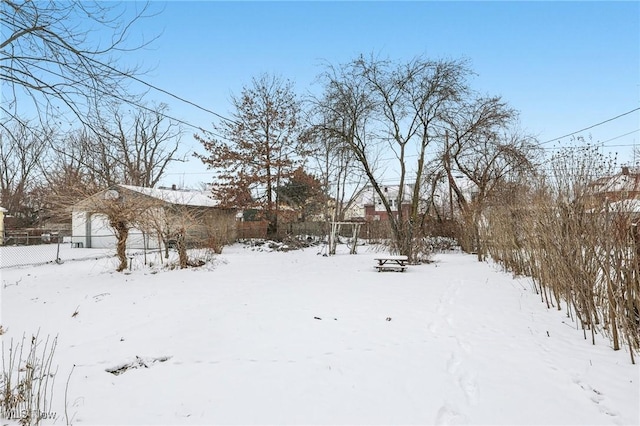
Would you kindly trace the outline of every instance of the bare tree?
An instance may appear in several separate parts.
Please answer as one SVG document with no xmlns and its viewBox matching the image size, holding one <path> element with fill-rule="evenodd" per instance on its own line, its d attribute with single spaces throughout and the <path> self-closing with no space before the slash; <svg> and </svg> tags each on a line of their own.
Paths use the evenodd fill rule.
<svg viewBox="0 0 640 426">
<path fill-rule="evenodd" d="M 158 246 L 165 249 L 165 258 L 169 258 L 169 246 L 174 245 L 178 254 L 178 265 L 182 269 L 192 266 L 201 266 L 203 261 L 190 259 L 188 255 L 188 248 L 198 248 L 217 253 L 222 253 L 223 246 L 235 240 L 235 211 L 203 206 L 201 201 L 194 203 L 193 196 L 200 193 L 178 192 L 172 191 L 172 200 L 153 205 L 138 217 L 136 226 L 148 235 L 155 235 L 158 239 Z"/>
<path fill-rule="evenodd" d="M 323 110 L 322 103 L 317 99 L 311 99 L 309 103 L 315 116 L 311 118 L 307 137 L 313 150 L 312 158 L 316 161 L 316 166 L 319 171 L 326 198 L 334 201 L 334 205 L 331 209 L 328 203 L 325 207 L 325 218 L 339 221 L 344 219 L 345 211 L 355 203 L 358 195 L 366 184 L 367 180 L 357 159 L 347 143 L 335 132 L 326 130 L 333 127 L 326 124 L 327 119 L 331 121 L 331 117 L 323 118 L 322 114 L 327 112 Z M 314 123 L 323 123 L 319 125 Z"/>
<path fill-rule="evenodd" d="M 10 120 L 20 121 L 25 108 L 34 111 L 45 123 L 47 118 L 69 112 L 84 123 L 97 103 L 128 102 L 134 99 L 127 90 L 126 81 L 138 71 L 134 68 L 123 67 L 119 57 L 127 52 L 147 45 L 151 40 L 138 39 L 131 42 L 130 37 L 137 21 L 152 15 L 148 4 L 90 2 L 82 0 L 56 1 L 3 0 L 0 7 L 0 25 L 3 29 L 0 39 L 0 81 L 3 86 L 3 101 L 0 107 L 3 117 L 0 126 L 6 126 Z"/>
<path fill-rule="evenodd" d="M 107 187 L 118 184 L 126 184 L 145 187 L 154 187 L 164 175 L 169 164 L 175 161 L 182 161 L 177 155 L 181 132 L 180 128 L 165 119 L 163 112 L 165 107 L 162 105 L 152 112 L 147 109 L 138 109 L 126 115 L 117 110 L 113 111 L 110 119 L 105 118 L 95 125 L 70 132 L 60 139 L 49 141 L 50 154 L 41 160 L 44 182 L 38 192 L 38 197 L 46 205 L 47 215 L 63 223 L 68 220 L 70 210 L 74 204 Z"/>
<path fill-rule="evenodd" d="M 178 125 L 166 119 L 167 105 L 161 104 L 155 108 L 145 109 L 139 108 L 128 116 L 118 110 L 114 111 L 111 118 L 101 120 L 100 133 L 96 136 L 102 152 L 111 148 L 112 152 L 110 160 L 105 154 L 102 158 L 113 163 L 113 168 L 118 171 L 120 183 L 145 187 L 155 187 L 164 175 L 169 164 L 185 160 L 177 156 L 182 130 Z"/>
<path fill-rule="evenodd" d="M 394 245 L 397 251 L 415 260 L 413 250 L 419 218 L 420 198 L 423 182 L 422 175 L 425 163 L 428 158 L 427 147 L 441 136 L 438 126 L 441 113 L 464 96 L 467 91 L 466 78 L 470 73 L 464 61 L 446 60 L 430 60 L 418 57 L 406 63 L 397 63 L 362 57 L 337 68 L 330 66 L 321 78 L 325 86 L 325 98 L 319 102 L 326 116 L 334 116 L 333 120 L 322 124 L 326 125 L 325 130 L 344 140 L 355 155 L 374 190 L 382 202 L 389 216 Z M 392 155 L 399 178 L 397 200 L 390 200 L 384 195 L 383 172 L 378 163 L 382 149 Z M 402 207 L 407 198 L 411 204 L 408 212 L 404 212 Z"/>
<path fill-rule="evenodd" d="M 95 194 L 90 194 L 75 206 L 79 211 L 88 212 L 92 215 L 97 214 L 104 216 L 108 225 L 114 232 L 116 239 L 116 253 L 119 263 L 116 270 L 120 272 L 126 269 L 128 265 L 126 249 L 127 239 L 132 228 L 142 228 L 150 212 L 156 211 L 162 208 L 162 201 L 148 197 L 144 197 L 131 193 L 122 194 L 120 190 L 114 187 Z"/>
<path fill-rule="evenodd" d="M 50 195 L 62 197 L 71 200 L 78 200 L 107 186 L 116 180 L 110 176 L 116 169 L 114 163 L 101 162 L 100 158 L 105 158 L 104 150 L 111 147 L 102 147 L 97 144 L 91 132 L 86 127 L 68 133 L 51 144 L 51 153 L 46 164 L 44 176 L 46 180 L 46 185 Z"/>
<path fill-rule="evenodd" d="M 32 198 L 33 193 L 43 182 L 43 177 L 41 169 L 41 161 L 45 157 L 49 141 L 52 136 L 52 131 L 44 129 L 37 132 L 28 128 L 29 123 L 14 123 L 13 126 L 0 129 L 0 204 L 9 210 L 9 212 L 20 220 L 22 226 L 33 226 L 38 218 L 39 202 Z"/>
<path fill-rule="evenodd" d="M 463 216 L 467 238 L 463 238 L 461 242 L 466 250 L 477 252 L 479 260 L 483 260 L 484 252 L 480 239 L 479 228 L 486 201 L 495 189 L 509 181 L 518 181 L 524 176 L 533 174 L 536 166 L 535 161 L 537 152 L 534 139 L 512 129 L 518 114 L 498 97 L 484 98 L 480 97 L 461 103 L 458 108 L 449 110 L 444 117 L 445 126 L 447 133 L 442 156 L 442 163 L 448 182 Z M 473 187 L 461 188 L 453 174 L 461 174 Z"/>
<path fill-rule="evenodd" d="M 145 187 L 155 187 L 164 176 L 169 165 L 173 162 L 185 160 L 177 155 L 182 131 L 179 126 L 166 119 L 164 113 L 167 107 L 162 104 L 154 109 L 148 108 L 139 108 L 125 115 L 120 109 L 112 110 L 108 116 L 103 113 L 98 123 L 69 134 L 62 143 L 55 143 L 52 147 L 56 154 L 54 163 L 49 168 L 53 176 L 68 175 L 82 176 L 81 183 L 86 185 L 86 177 L 90 178 L 93 184 L 104 187 L 116 184 L 126 184 Z"/>
</svg>

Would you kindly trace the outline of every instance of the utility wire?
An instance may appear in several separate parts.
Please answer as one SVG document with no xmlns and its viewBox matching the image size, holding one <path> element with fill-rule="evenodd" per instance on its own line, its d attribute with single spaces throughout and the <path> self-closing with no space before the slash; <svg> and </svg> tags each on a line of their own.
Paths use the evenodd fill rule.
<svg viewBox="0 0 640 426">
<path fill-rule="evenodd" d="M 217 137 L 222 138 L 224 137 L 211 131 L 205 130 L 200 126 L 195 125 L 167 114 L 130 100 L 124 98 L 113 93 L 108 93 L 101 89 L 92 87 L 85 83 L 78 82 L 78 84 L 88 88 L 104 95 L 110 96 L 125 103 L 147 111 L 153 113 L 160 115 L 165 118 L 169 119 L 205 133 L 209 133 Z M 56 72 L 37 65 L 31 65 L 31 66 L 59 77 L 63 78 L 65 77 Z"/>
<path fill-rule="evenodd" d="M 614 117 L 603 121 L 582 129 L 578 130 L 556 138 L 551 139 L 547 141 L 541 143 L 538 145 L 544 145 L 575 134 L 591 129 L 606 123 L 610 122 L 639 110 L 640 110 L 640 107 L 638 107 Z"/>
<path fill-rule="evenodd" d="M 609 139 L 602 142 L 600 143 L 604 144 L 611 141 L 618 139 L 622 137 L 627 136 L 640 131 L 640 129 L 636 129 L 636 130 L 620 135 Z M 631 145 L 626 145 L 629 146 L 633 146 L 637 144 L 633 144 Z M 614 146 L 613 144 L 612 146 Z"/>
<path fill-rule="evenodd" d="M 173 93 L 145 81 L 129 73 L 126 73 L 110 65 L 100 61 L 88 55 L 86 59 L 91 62 L 95 63 L 102 67 L 106 68 L 124 77 L 129 78 L 142 84 L 150 88 L 165 94 L 178 100 L 215 116 L 230 123 L 239 124 L 238 122 L 197 104 Z M 575 134 L 588 130 L 630 114 L 636 111 L 640 110 L 640 107 L 638 107 L 614 117 L 587 127 L 547 141 L 543 142 L 537 145 L 544 145 Z M 192 125 L 181 120 L 173 119 L 194 128 L 199 130 L 203 130 L 201 127 Z M 60 47 L 65 47 L 60 45 Z"/>
<path fill-rule="evenodd" d="M 105 67 L 126 77 L 134 80 L 150 88 L 170 96 L 180 101 L 195 107 L 201 110 L 211 114 L 221 119 L 234 124 L 239 124 L 237 121 L 226 117 L 216 112 L 201 106 L 195 103 L 175 94 L 143 80 L 133 75 L 127 74 L 122 72 L 117 69 L 110 66 L 94 60 L 96 62 Z"/>
<path fill-rule="evenodd" d="M 166 90 L 145 81 L 140 78 L 133 75 L 133 74 L 124 72 L 108 64 L 98 60 L 88 55 L 87 56 L 83 56 L 83 58 L 100 66 L 118 74 L 123 77 L 129 78 L 142 84 L 150 88 L 168 95 L 182 102 L 186 103 L 215 116 L 230 123 L 239 124 L 238 122 L 197 104 Z M 52 43 L 63 49 L 67 48 L 59 43 L 54 42 Z M 188 125 L 192 127 L 197 127 L 192 125 Z"/>
<path fill-rule="evenodd" d="M 85 58 L 124 77 L 129 78 L 152 89 L 165 94 L 175 99 L 192 106 L 228 122 L 237 124 L 238 122 L 186 99 L 167 90 L 161 88 L 129 73 L 126 73 L 110 65 L 97 60 L 91 57 Z M 549 140 L 538 144 L 539 146 L 547 144 L 599 126 L 640 110 L 639 107 L 603 121 L 584 128 Z M 194 125 L 185 121 L 168 115 L 164 113 L 160 113 L 164 117 L 201 131 L 205 131 L 202 127 Z M 116 98 L 150 112 L 159 113 L 159 112 L 147 107 L 116 96 Z M 604 141 L 601 144 L 629 135 L 638 131 L 638 129 L 633 131 Z M 56 73 L 51 70 L 36 66 L 45 72 L 49 72 L 55 75 L 62 76 Z M 168 173 L 171 174 L 210 174 L 206 172 L 186 173 Z M 385 158 L 378 161 L 389 161 L 393 158 Z M 209 131 L 209 133 L 219 137 L 221 136 Z M 408 157 L 413 157 L 418 155 L 408 155 Z M 546 150 L 550 148 L 542 148 Z"/>
<path fill-rule="evenodd" d="M 624 147 L 637 146 L 637 143 L 630 144 L 612 145 L 604 145 L 608 142 L 627 136 L 640 132 L 640 128 L 635 130 L 622 134 L 600 142 L 595 143 L 594 146 L 605 148 L 618 147 Z M 545 147 L 540 149 L 547 151 L 559 151 L 568 147 Z"/>
</svg>

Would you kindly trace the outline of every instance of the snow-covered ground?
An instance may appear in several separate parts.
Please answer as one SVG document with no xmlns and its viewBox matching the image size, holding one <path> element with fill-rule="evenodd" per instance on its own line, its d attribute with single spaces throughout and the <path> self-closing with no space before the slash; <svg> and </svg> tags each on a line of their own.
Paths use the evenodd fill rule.
<svg viewBox="0 0 640 426">
<path fill-rule="evenodd" d="M 358 255 L 339 254 L 331 257 L 320 256 L 318 247 L 284 253 L 257 251 L 236 243 L 204 268 L 172 271 L 143 267 L 138 256 L 130 272 L 115 274 L 115 259 L 97 256 L 63 263 L 1 270 L 2 294 L 0 323 L 7 331 L 4 342 L 40 331 L 40 336 L 59 335 L 54 364 L 59 366 L 52 408 L 58 415 L 55 424 L 64 424 L 64 386 L 74 364 L 67 394 L 67 412 L 73 424 L 133 425 L 168 424 L 351 424 L 632 425 L 640 424 L 640 375 L 626 350 L 615 352 L 601 335 L 594 347 L 563 311 L 547 310 L 526 279 L 514 279 L 491 264 L 477 262 L 473 256 L 458 253 L 438 254 L 435 263 L 410 267 L 406 273 L 374 272 L 374 253 L 361 246 Z M 129 362 L 138 366 L 116 375 L 106 370 L 116 370 Z"/>
</svg>

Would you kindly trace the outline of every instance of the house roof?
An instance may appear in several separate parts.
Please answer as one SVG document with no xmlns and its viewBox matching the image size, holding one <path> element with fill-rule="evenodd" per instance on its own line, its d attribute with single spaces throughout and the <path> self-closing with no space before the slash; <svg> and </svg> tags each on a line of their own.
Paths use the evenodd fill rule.
<svg viewBox="0 0 640 426">
<path fill-rule="evenodd" d="M 129 190 L 134 191 L 150 197 L 155 198 L 170 204 L 200 207 L 214 207 L 219 206 L 220 202 L 211 198 L 208 191 L 182 190 L 176 189 L 154 188 L 150 188 L 127 185 L 116 185 Z"/>
<path fill-rule="evenodd" d="M 607 193 L 628 191 L 626 192 L 640 191 L 640 174 L 626 172 L 628 173 L 621 173 L 611 176 L 605 177 L 598 179 L 591 184 L 596 193 Z"/>
<path fill-rule="evenodd" d="M 0 206 L 0 212 L 4 212 L 3 213 L 8 211 L 8 210 Z"/>
<path fill-rule="evenodd" d="M 477 190 L 477 185 L 465 176 L 457 172 L 454 176 L 456 184 L 463 194 L 470 199 Z M 360 192 L 355 205 L 362 206 L 374 204 L 374 200 L 378 200 L 378 195 L 374 190 L 372 186 L 368 185 Z M 438 183 L 435 192 L 435 196 L 439 197 L 443 200 L 448 197 L 449 185 L 447 180 L 444 179 Z M 382 187 L 387 199 L 396 199 L 400 185 L 386 185 Z M 413 195 L 413 184 L 406 184 L 403 194 L 403 203 L 410 203 Z"/>
<path fill-rule="evenodd" d="M 369 185 L 362 189 L 357 199 L 356 204 L 360 206 L 375 204 L 375 200 L 380 198 L 371 185 Z M 399 191 L 399 185 L 385 185 L 381 187 L 387 199 L 396 199 Z M 406 185 L 403 194 L 403 202 L 410 202 L 412 191 L 412 185 Z"/>
<path fill-rule="evenodd" d="M 610 212 L 627 213 L 640 213 L 640 200 L 636 199 L 627 199 L 622 201 L 613 202 L 608 205 L 608 209 Z"/>
</svg>

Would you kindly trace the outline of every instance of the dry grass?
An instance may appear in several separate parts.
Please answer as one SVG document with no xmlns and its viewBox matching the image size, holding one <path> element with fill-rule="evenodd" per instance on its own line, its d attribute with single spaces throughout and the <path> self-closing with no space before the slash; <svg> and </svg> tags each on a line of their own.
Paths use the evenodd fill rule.
<svg viewBox="0 0 640 426">
<path fill-rule="evenodd" d="M 53 387 L 56 374 L 52 363 L 58 339 L 47 337 L 43 342 L 37 334 L 27 338 L 24 334 L 20 342 L 15 342 L 12 338 L 7 349 L 2 341 L 2 374 L 0 382 L 0 418 L 16 420 L 23 426 L 32 425 L 37 425 L 45 418 L 49 419 L 56 416 L 51 410 L 51 403 Z"/>
</svg>

